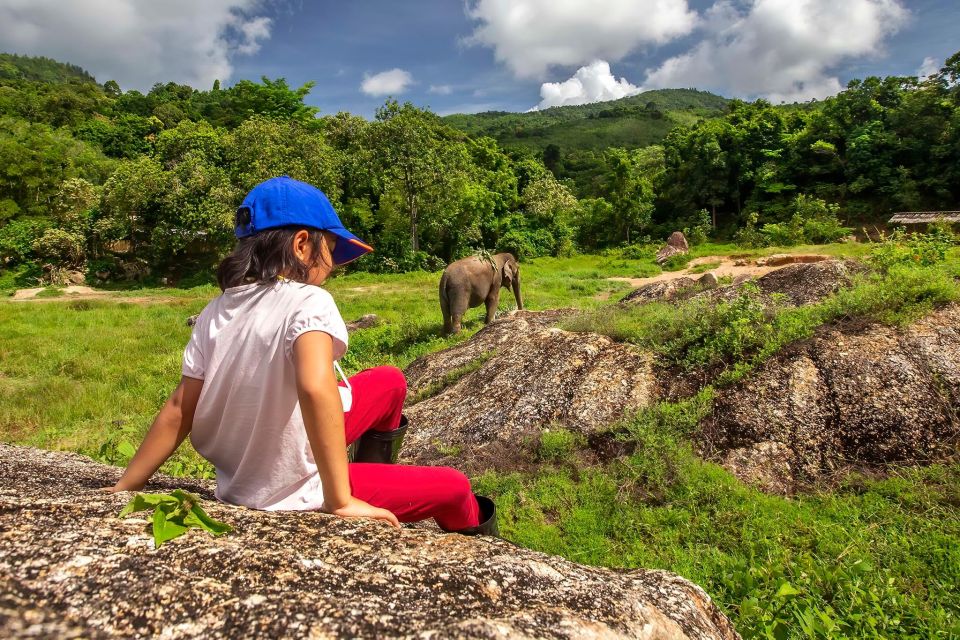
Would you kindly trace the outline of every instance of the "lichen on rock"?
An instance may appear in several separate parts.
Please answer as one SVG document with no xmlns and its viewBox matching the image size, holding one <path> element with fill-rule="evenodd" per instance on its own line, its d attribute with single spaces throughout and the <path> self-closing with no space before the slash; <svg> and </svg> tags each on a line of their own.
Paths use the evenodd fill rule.
<svg viewBox="0 0 960 640">
<path fill-rule="evenodd" d="M 98 638 L 399 637 L 436 638 L 660 638 L 737 639 L 729 622 L 699 587 L 671 573 L 643 570 L 621 572 L 584 566 L 489 538 L 473 538 L 418 529 L 396 531 L 373 521 L 343 519 L 314 512 L 262 512 L 211 502 L 205 504 L 211 515 L 236 527 L 234 533 L 214 539 L 195 529 L 155 550 L 146 519 L 116 517 L 129 495 L 98 492 L 115 481 L 121 471 L 75 455 L 0 444 L 0 637 Z M 210 498 L 212 486 L 207 482 L 159 477 L 147 490 L 164 491 L 180 486 Z"/>
</svg>

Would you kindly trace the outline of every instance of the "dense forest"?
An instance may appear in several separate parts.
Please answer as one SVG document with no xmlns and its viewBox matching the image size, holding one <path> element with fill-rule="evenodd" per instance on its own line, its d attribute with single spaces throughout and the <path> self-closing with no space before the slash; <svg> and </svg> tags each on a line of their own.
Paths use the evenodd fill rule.
<svg viewBox="0 0 960 640">
<path fill-rule="evenodd" d="M 371 121 L 345 112 L 323 116 L 304 102 L 313 86 L 289 87 L 283 78 L 200 89 L 173 83 L 157 84 L 146 94 L 97 81 L 81 68 L 47 59 L 0 54 L 0 269 L 24 282 L 41 278 L 52 282 L 77 269 L 99 279 L 181 277 L 205 273 L 232 244 L 232 214 L 247 190 L 263 179 L 283 173 L 315 184 L 327 192 L 347 226 L 378 249 L 352 267 L 376 271 L 431 269 L 476 250 L 510 250 L 523 258 L 654 242 L 676 229 L 685 229 L 694 242 L 712 235 L 753 244 L 835 240 L 860 223 L 883 221 L 894 210 L 960 208 L 960 52 L 932 77 L 872 77 L 851 82 L 841 94 L 818 103 L 784 106 L 724 99 L 694 90 L 660 91 L 602 104 L 551 109 L 531 114 L 482 114 L 442 118 L 408 103 L 386 102 Z M 598 122 L 609 138 L 597 137 Z"/>
</svg>

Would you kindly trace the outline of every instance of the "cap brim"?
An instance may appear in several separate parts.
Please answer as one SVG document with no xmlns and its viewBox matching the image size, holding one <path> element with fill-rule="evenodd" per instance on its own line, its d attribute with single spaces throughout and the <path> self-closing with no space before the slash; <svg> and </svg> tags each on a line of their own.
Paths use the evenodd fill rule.
<svg viewBox="0 0 960 640">
<path fill-rule="evenodd" d="M 349 263 L 374 250 L 371 246 L 363 242 L 353 234 L 345 229 L 341 228 L 329 228 L 324 230 L 337 236 L 338 240 L 332 255 L 335 265 L 341 265 Z"/>
</svg>

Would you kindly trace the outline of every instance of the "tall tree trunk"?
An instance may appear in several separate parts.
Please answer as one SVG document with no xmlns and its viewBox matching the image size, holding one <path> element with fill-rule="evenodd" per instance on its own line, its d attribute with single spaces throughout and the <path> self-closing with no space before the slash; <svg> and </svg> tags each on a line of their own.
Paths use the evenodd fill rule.
<svg viewBox="0 0 960 640">
<path fill-rule="evenodd" d="M 411 246 L 413 251 L 415 252 L 419 251 L 419 244 L 417 222 L 418 224 L 418 213 L 416 201 L 415 199 L 411 198 L 410 203 L 411 227 Z"/>
<path fill-rule="evenodd" d="M 712 202 L 711 206 L 712 210 L 712 226 L 714 230 L 716 229 L 717 225 L 716 208 L 716 204 Z"/>
</svg>

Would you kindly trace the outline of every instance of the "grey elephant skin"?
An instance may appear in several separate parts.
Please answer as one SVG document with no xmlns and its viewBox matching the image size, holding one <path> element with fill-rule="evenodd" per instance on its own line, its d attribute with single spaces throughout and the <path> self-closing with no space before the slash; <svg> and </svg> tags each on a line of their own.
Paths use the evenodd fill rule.
<svg viewBox="0 0 960 640">
<path fill-rule="evenodd" d="M 519 263 L 511 253 L 500 253 L 488 257 L 472 256 L 456 261 L 447 266 L 440 280 L 439 289 L 440 304 L 444 322 L 444 335 L 460 332 L 462 317 L 467 310 L 485 303 L 486 309 L 485 323 L 489 323 L 493 320 L 498 306 L 501 287 L 512 288 L 518 309 L 523 309 L 520 287 Z"/>
</svg>

